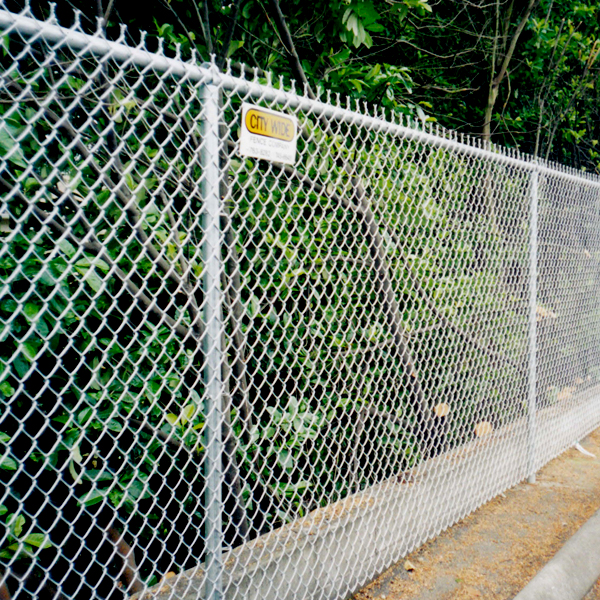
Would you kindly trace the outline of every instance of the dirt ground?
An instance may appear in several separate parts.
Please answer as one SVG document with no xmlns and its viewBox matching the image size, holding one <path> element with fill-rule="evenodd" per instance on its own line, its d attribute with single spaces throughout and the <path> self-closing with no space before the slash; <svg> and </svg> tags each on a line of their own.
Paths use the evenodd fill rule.
<svg viewBox="0 0 600 600">
<path fill-rule="evenodd" d="M 588 519 L 600 508 L 600 428 L 581 442 L 584 449 L 594 454 L 596 458 L 589 457 L 572 448 L 539 471 L 536 484 L 521 483 L 485 505 L 471 515 L 393 566 L 372 583 L 354 596 L 352 600 L 470 600 L 474 599 L 497 600 L 511 600 L 578 529 Z M 600 579 L 587 596 L 584 600 L 600 600 Z"/>
</svg>

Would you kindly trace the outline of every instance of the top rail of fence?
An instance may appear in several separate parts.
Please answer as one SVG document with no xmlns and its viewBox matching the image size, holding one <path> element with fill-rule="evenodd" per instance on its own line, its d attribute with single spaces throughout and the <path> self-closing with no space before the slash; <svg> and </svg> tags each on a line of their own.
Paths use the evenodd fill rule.
<svg viewBox="0 0 600 600">
<path fill-rule="evenodd" d="M 198 64 L 193 56 L 189 61 L 165 56 L 161 48 L 155 53 L 145 49 L 145 38 L 143 34 L 138 46 L 131 46 L 124 43 L 125 31 L 124 27 L 119 41 L 109 41 L 99 32 L 94 35 L 85 34 L 80 28 L 79 15 L 76 11 L 74 25 L 69 28 L 58 25 L 53 15 L 45 22 L 28 15 L 29 7 L 22 13 L 14 13 L 0 8 L 0 29 L 15 30 L 24 35 L 64 45 L 70 48 L 99 56 L 108 56 L 123 62 L 130 62 L 139 67 L 153 69 L 206 84 L 212 84 L 295 109 L 312 110 L 325 117 L 350 124 L 364 127 L 372 131 L 392 134 L 405 139 L 418 141 L 434 147 L 457 150 L 464 154 L 527 170 L 549 175 L 600 189 L 600 177 L 595 175 L 527 155 L 516 150 L 493 145 L 487 148 L 482 140 L 459 134 L 450 130 L 444 130 L 445 137 L 429 128 L 429 131 L 386 120 L 376 115 L 377 107 L 373 110 L 375 116 L 333 103 L 310 98 L 305 94 L 299 94 L 294 88 L 287 90 L 232 75 L 229 62 L 225 72 L 221 72 L 214 62 Z"/>
</svg>

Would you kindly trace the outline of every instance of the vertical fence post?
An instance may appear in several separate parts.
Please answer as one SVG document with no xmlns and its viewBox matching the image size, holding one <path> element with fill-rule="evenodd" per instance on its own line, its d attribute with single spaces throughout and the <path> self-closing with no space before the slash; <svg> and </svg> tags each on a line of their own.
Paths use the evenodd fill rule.
<svg viewBox="0 0 600 600">
<path fill-rule="evenodd" d="M 529 349 L 528 353 L 529 359 L 528 368 L 529 380 L 528 403 L 528 447 L 527 470 L 529 483 L 535 483 L 536 477 L 535 467 L 536 461 L 536 404 L 537 382 L 537 333 L 536 329 L 537 309 L 537 291 L 538 213 L 538 183 L 539 173 L 536 167 L 531 174 L 529 215 L 530 219 L 529 236 Z"/>
<path fill-rule="evenodd" d="M 223 596 L 222 582 L 223 514 L 222 486 L 223 478 L 222 459 L 223 453 L 222 424 L 223 418 L 222 409 L 223 386 L 221 369 L 222 363 L 222 324 L 220 276 L 221 272 L 221 244 L 220 227 L 219 106 L 218 87 L 207 84 L 201 87 L 202 115 L 202 146 L 201 150 L 204 239 L 204 287 L 205 295 L 204 316 L 206 325 L 203 346 L 205 361 L 204 375 L 206 388 L 206 442 L 205 468 L 206 488 L 205 496 L 206 510 L 205 537 L 206 541 L 206 579 L 205 600 L 221 600 Z"/>
</svg>

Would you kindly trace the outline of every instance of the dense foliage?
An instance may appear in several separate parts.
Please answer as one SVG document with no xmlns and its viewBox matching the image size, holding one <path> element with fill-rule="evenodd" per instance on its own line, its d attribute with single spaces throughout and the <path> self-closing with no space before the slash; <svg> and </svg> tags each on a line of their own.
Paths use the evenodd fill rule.
<svg viewBox="0 0 600 600">
<path fill-rule="evenodd" d="M 289 0 L 281 3 L 281 10 L 289 28 L 298 58 L 310 86 L 386 107 L 390 111 L 439 122 L 449 128 L 485 137 L 536 155 L 591 170 L 598 169 L 598 95 L 600 10 L 594 0 L 538 0 L 520 1 L 400 0 L 320 0 L 310 3 Z M 107 26 L 109 35 L 118 36 L 119 24 L 127 23 L 131 37 L 137 40 L 140 29 L 164 38 L 172 49 L 179 44 L 184 55 L 195 49 L 204 60 L 213 51 L 222 63 L 226 58 L 297 80 L 297 76 L 276 23 L 276 0 L 238 0 L 228 3 L 193 0 L 151 0 L 147 10 L 141 13 L 125 3 L 109 3 Z M 74 0 L 60 4 L 58 13 L 69 21 L 71 6 L 83 10 L 82 21 L 91 32 L 96 29 L 97 14 L 86 4 Z"/>
</svg>

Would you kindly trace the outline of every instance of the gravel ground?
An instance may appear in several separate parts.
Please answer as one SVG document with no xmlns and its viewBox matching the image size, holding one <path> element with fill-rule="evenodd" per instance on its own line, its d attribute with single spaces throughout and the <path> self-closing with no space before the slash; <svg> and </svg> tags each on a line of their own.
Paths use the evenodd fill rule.
<svg viewBox="0 0 600 600">
<path fill-rule="evenodd" d="M 600 600 L 600 580 L 598 580 L 598 581 L 591 591 L 585 596 L 584 600 Z"/>
<path fill-rule="evenodd" d="M 474 599 L 497 600 L 511 600 L 579 528 L 588 519 L 600 508 L 600 428 L 580 443 L 585 449 L 595 454 L 596 459 L 587 456 L 572 448 L 544 467 L 538 474 L 536 484 L 521 483 L 490 502 L 468 517 L 393 566 L 374 582 L 356 594 L 352 600 L 470 600 Z M 585 598 L 585 600 L 600 600 L 600 580 Z"/>
</svg>

